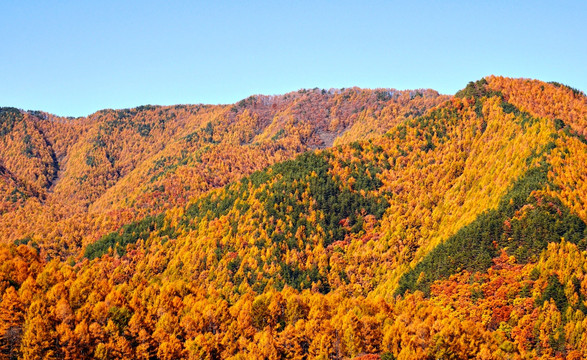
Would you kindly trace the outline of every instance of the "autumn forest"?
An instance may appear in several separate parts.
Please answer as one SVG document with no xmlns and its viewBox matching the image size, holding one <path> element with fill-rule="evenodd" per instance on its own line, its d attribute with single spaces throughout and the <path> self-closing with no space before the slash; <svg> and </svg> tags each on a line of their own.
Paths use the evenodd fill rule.
<svg viewBox="0 0 587 360">
<path fill-rule="evenodd" d="M 474 359 L 587 359 L 587 97 L 583 92 L 556 82 L 490 76 L 464 85 L 455 95 L 442 95 L 433 90 L 360 89 L 307 89 L 280 95 L 255 95 L 231 105 L 143 106 L 122 110 L 105 109 L 86 117 L 72 118 L 8 107 L 0 108 L 0 359 Z"/>
</svg>

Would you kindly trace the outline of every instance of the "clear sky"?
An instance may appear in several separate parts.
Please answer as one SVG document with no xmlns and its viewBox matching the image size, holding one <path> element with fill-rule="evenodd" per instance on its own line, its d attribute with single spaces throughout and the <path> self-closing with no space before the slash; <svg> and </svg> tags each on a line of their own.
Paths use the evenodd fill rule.
<svg viewBox="0 0 587 360">
<path fill-rule="evenodd" d="M 279 94 L 304 88 L 361 87 L 389 87 L 399 89 L 432 88 L 451 95 L 469 82 L 491 74 L 556 81 L 587 91 L 587 1 L 497 1 L 468 0 L 464 1 L 212 1 L 52 1 L 2 0 L 0 4 L 0 105 L 52 112 L 59 115 L 82 116 L 103 108 L 124 108 L 147 104 L 208 103 L 232 103 L 253 94 Z"/>
</svg>

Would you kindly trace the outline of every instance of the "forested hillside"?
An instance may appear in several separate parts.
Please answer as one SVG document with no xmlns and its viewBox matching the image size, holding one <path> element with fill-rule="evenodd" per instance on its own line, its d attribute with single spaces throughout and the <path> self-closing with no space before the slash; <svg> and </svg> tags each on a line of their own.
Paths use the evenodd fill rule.
<svg viewBox="0 0 587 360">
<path fill-rule="evenodd" d="M 2 108 L 0 142 L 1 239 L 0 254 L 0 357 L 8 359 L 349 359 L 359 357 L 367 359 L 581 359 L 587 357 L 587 174 L 584 167 L 587 160 L 587 98 L 583 92 L 555 83 L 491 76 L 469 84 L 451 98 L 432 91 L 360 90 L 306 90 L 279 96 L 254 96 L 230 106 L 189 105 L 101 111 L 86 118 L 65 119 L 38 112 Z"/>
<path fill-rule="evenodd" d="M 331 146 L 334 141 L 342 143 L 380 135 L 406 118 L 412 118 L 448 99 L 431 90 L 398 91 L 391 89 L 365 90 L 355 88 L 340 90 L 304 90 L 280 96 L 252 96 L 233 105 L 221 106 L 195 105 L 180 105 L 168 107 L 148 106 L 122 110 L 103 110 L 84 118 L 61 118 L 37 111 L 24 112 L 13 108 L 2 108 L 0 115 L 0 189 L 4 195 L 0 200 L 0 239 L 5 243 L 28 238 L 40 247 L 44 256 L 65 258 L 76 254 L 83 245 L 94 241 L 102 234 L 142 216 L 156 214 L 171 207 L 185 204 L 187 200 L 277 162 L 289 159 L 307 150 Z"/>
</svg>

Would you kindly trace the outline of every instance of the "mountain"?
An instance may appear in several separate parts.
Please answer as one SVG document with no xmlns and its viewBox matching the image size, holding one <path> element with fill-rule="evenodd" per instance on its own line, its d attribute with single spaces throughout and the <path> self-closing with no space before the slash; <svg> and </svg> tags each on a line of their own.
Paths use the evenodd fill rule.
<svg viewBox="0 0 587 360">
<path fill-rule="evenodd" d="M 308 150 L 380 135 L 404 119 L 416 116 L 449 98 L 431 90 L 398 91 L 391 89 L 367 90 L 355 88 L 340 90 L 303 90 L 281 96 L 252 96 L 236 104 L 227 106 L 181 105 L 168 107 L 148 106 L 122 110 L 102 110 L 85 118 L 67 119 L 40 112 L 23 112 L 13 108 L 3 108 L 0 113 L 0 164 L 12 174 L 27 198 L 6 196 L 0 209 L 6 207 L 12 211 L 2 211 L 0 222 L 0 236 L 5 242 L 28 238 L 36 242 L 48 256 L 65 258 L 76 253 L 82 245 L 95 241 L 99 235 L 132 220 L 176 206 L 185 204 L 187 200 L 277 162 L 289 159 Z"/>
<path fill-rule="evenodd" d="M 234 359 L 379 358 L 383 359 L 442 358 L 516 359 L 537 358 L 586 358 L 587 339 L 583 336 L 587 311 L 587 179 L 584 166 L 587 156 L 587 98 L 582 92 L 557 83 L 491 76 L 469 84 L 451 98 L 429 90 L 306 90 L 275 97 L 255 96 L 229 106 L 142 107 L 128 110 L 103 110 L 86 118 L 64 119 L 44 113 L 2 109 L 2 134 L 1 191 L 6 194 L 0 230 L 4 243 L 0 248 L 0 354 L 7 358 L 49 358 Z"/>
</svg>

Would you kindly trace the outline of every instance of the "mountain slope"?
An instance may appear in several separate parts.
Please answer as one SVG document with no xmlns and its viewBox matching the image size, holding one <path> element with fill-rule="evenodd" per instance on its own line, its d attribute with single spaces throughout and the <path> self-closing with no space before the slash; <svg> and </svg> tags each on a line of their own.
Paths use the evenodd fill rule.
<svg viewBox="0 0 587 360">
<path fill-rule="evenodd" d="M 210 359 L 347 358 L 368 354 L 385 359 L 436 358 L 522 359 L 529 358 L 581 358 L 587 356 L 583 333 L 587 304 L 587 228 L 584 160 L 587 149 L 581 119 L 545 109 L 550 102 L 541 88 L 554 100 L 572 95 L 579 114 L 586 97 L 557 85 L 512 79 L 490 77 L 468 85 L 454 97 L 412 119 L 395 124 L 379 119 L 391 110 L 372 110 L 377 122 L 389 123 L 390 131 L 378 137 L 371 122 L 356 122 L 338 127 L 321 115 L 308 122 L 295 123 L 295 105 L 265 118 L 263 111 L 254 112 L 255 97 L 238 106 L 251 106 L 241 112 L 219 107 L 206 109 L 219 118 L 185 131 L 157 154 L 149 154 L 111 187 L 90 206 L 90 212 L 114 211 L 109 207 L 139 206 L 146 191 L 131 192 L 132 185 L 150 178 L 181 181 L 210 167 L 212 156 L 206 149 L 223 154 L 224 165 L 237 169 L 249 159 L 254 163 L 238 174 L 194 191 L 190 200 L 175 201 L 186 194 L 180 185 L 169 197 L 153 192 L 151 203 L 171 201 L 112 223 L 112 231 L 89 242 L 66 261 L 43 259 L 31 239 L 1 247 L 0 351 L 6 357 L 40 354 L 49 358 L 206 358 Z M 339 146 L 306 152 L 290 160 L 277 162 L 278 157 L 259 163 L 254 151 L 271 154 L 272 146 L 291 151 L 286 159 L 303 150 L 327 146 L 340 128 L 348 131 L 334 141 Z M 338 110 L 381 96 L 367 91 L 339 98 Z M 314 100 L 325 94 L 315 92 L 297 94 L 319 114 L 328 106 Z M 113 153 L 121 164 L 134 161 L 108 144 L 102 154 Z M 239 132 L 237 124 L 260 124 L 255 133 Z M 114 138 L 127 131 L 128 121 L 112 132 Z M 346 143 L 345 134 L 369 139 Z M 202 183 L 215 179 L 204 172 Z M 322 120 L 331 125 L 310 128 Z M 93 139 L 99 134 L 90 129 L 87 136 Z M 172 156 L 190 149 L 182 158 Z"/>
<path fill-rule="evenodd" d="M 431 90 L 413 91 L 396 91 L 391 89 L 367 90 L 355 88 L 343 90 L 305 90 L 280 96 L 254 96 L 230 106 L 182 105 L 168 107 L 148 106 L 123 110 L 103 110 L 86 118 L 64 119 L 40 112 L 23 113 L 15 109 L 3 110 L 5 141 L 2 150 L 4 166 L 17 175 L 19 181 L 34 184 L 38 194 L 0 218 L 0 237 L 8 241 L 31 237 L 50 256 L 66 257 L 78 251 L 81 245 L 93 241 L 101 234 L 134 219 L 185 203 L 189 199 L 279 161 L 286 160 L 309 149 L 328 146 L 349 128 L 353 130 L 342 141 L 348 141 L 381 133 L 402 120 L 436 105 L 448 98 Z M 379 119 L 377 130 L 370 129 L 367 123 L 372 116 Z"/>
</svg>

